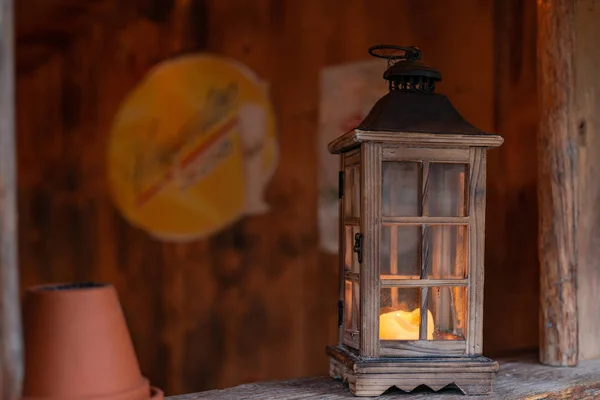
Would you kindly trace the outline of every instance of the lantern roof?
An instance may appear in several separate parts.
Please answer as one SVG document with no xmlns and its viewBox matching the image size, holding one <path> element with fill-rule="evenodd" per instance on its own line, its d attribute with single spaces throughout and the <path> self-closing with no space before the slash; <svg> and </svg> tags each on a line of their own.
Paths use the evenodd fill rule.
<svg viewBox="0 0 600 400">
<path fill-rule="evenodd" d="M 402 142 L 417 144 L 431 144 L 435 143 L 462 146 L 473 146 L 496 147 L 504 142 L 501 136 L 484 132 L 471 124 L 464 119 L 445 95 L 434 93 L 435 83 L 441 80 L 441 75 L 438 70 L 421 61 L 421 51 L 415 47 L 407 47 L 380 45 L 369 48 L 369 53 L 375 57 L 386 58 L 390 64 L 383 77 L 389 82 L 390 91 L 377 101 L 367 116 L 357 127 L 330 143 L 329 147 L 330 153 L 340 153 L 357 146 L 363 141 L 379 141 Z M 389 54 L 398 50 L 403 51 L 403 54 Z"/>
</svg>

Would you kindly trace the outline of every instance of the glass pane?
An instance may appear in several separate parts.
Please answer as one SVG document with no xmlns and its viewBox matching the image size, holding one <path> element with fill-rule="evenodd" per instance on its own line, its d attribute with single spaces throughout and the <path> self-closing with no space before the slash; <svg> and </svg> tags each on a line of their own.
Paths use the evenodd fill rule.
<svg viewBox="0 0 600 400">
<path fill-rule="evenodd" d="M 359 331 L 360 317 L 360 306 L 359 308 L 360 300 L 360 286 L 358 281 L 353 281 L 353 296 L 354 302 L 353 300 L 352 321 L 352 331 Z"/>
<path fill-rule="evenodd" d="M 353 297 L 352 288 L 352 281 L 346 279 L 345 284 L 345 293 L 344 302 L 345 300 L 344 309 L 344 322 L 345 330 L 351 330 L 352 324 Z"/>
<path fill-rule="evenodd" d="M 360 311 L 359 307 L 360 299 L 360 289 L 359 282 L 355 281 L 345 280 L 345 300 L 344 311 L 345 331 L 358 331 Z"/>
<path fill-rule="evenodd" d="M 429 293 L 428 298 L 428 307 L 433 313 L 434 330 L 433 331 L 433 340 L 464 340 L 464 334 L 466 326 L 466 287 L 433 287 L 428 289 Z"/>
<path fill-rule="evenodd" d="M 382 169 L 383 179 L 381 205 L 382 207 L 382 214 L 385 216 L 420 216 L 420 195 L 419 172 L 419 164 L 407 162 L 383 162 Z"/>
<path fill-rule="evenodd" d="M 432 279 L 464 279 L 467 275 L 468 244 L 467 235 L 468 230 L 466 226 L 454 225 L 430 225 L 425 228 L 425 232 L 423 246 L 426 249 L 425 254 L 425 260 L 427 274 L 427 278 Z"/>
<path fill-rule="evenodd" d="M 360 231 L 359 226 L 355 225 L 345 225 L 345 270 L 349 272 L 356 273 L 360 273 L 360 265 L 358 262 L 358 257 L 357 253 L 353 249 L 354 245 L 355 235 Z"/>
<path fill-rule="evenodd" d="M 381 340 L 419 340 L 420 318 L 420 288 L 381 288 L 379 336 Z M 433 326 L 432 314 L 428 312 L 428 322 L 430 326 Z M 432 339 L 433 330 L 428 332 L 428 337 Z"/>
<path fill-rule="evenodd" d="M 380 244 L 380 275 L 388 275 L 403 276 L 406 278 L 418 278 L 420 275 L 420 256 L 421 230 L 420 226 L 408 226 L 386 225 L 381 227 Z"/>
<path fill-rule="evenodd" d="M 431 163 L 429 168 L 428 191 L 429 215 L 435 217 L 451 217 L 466 216 L 466 206 L 465 189 L 467 165 L 463 164 L 449 164 Z"/>
<path fill-rule="evenodd" d="M 350 167 L 345 169 L 344 178 L 344 216 L 357 218 L 360 217 L 360 166 L 357 165 Z"/>
<path fill-rule="evenodd" d="M 344 195 L 343 199 L 344 205 L 344 217 L 352 217 L 352 205 L 353 181 L 354 183 L 353 176 L 353 168 L 346 168 L 344 171 L 344 192 L 343 190 Z"/>
<path fill-rule="evenodd" d="M 358 165 L 353 167 L 352 166 L 353 172 L 352 176 L 353 180 L 353 186 L 352 197 L 352 213 L 353 217 L 360 218 L 360 166 Z"/>
</svg>

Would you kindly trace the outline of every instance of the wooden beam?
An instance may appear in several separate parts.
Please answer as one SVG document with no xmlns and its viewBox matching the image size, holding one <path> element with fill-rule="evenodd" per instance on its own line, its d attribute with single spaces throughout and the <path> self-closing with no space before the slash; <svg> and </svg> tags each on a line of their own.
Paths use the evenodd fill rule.
<svg viewBox="0 0 600 400">
<path fill-rule="evenodd" d="M 0 371 L 0 394 L 3 400 L 15 400 L 20 398 L 22 375 L 22 353 L 19 299 L 19 286 L 17 266 L 17 219 L 16 196 L 16 173 L 14 105 L 13 4 L 13 0 L 0 0 Z"/>
<path fill-rule="evenodd" d="M 578 228 L 577 305 L 579 337 L 579 360 L 600 358 L 600 291 L 600 230 L 600 182 L 598 178 L 600 174 L 600 118 L 600 82 L 597 76 L 597 67 L 600 63 L 600 50 L 597 45 L 600 34 L 600 3 L 593 0 L 580 0 L 575 3 L 575 80 L 576 90 L 575 97 L 576 109 L 575 114 L 579 148 L 579 221 Z"/>
<path fill-rule="evenodd" d="M 540 115 L 540 123 L 538 135 L 538 190 L 539 224 L 540 292 L 540 359 L 543 364 L 569 366 L 576 365 L 578 361 L 578 337 L 576 283 L 578 203 L 577 180 L 578 158 L 577 137 L 573 119 L 574 83 L 573 52 L 573 38 L 574 4 L 573 0 L 539 0 L 538 5 L 538 72 Z"/>
</svg>

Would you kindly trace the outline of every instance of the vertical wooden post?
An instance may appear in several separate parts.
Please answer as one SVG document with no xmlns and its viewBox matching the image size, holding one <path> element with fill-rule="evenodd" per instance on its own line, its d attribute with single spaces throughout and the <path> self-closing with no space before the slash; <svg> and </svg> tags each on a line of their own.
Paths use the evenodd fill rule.
<svg viewBox="0 0 600 400">
<path fill-rule="evenodd" d="M 578 330 L 576 280 L 577 250 L 578 197 L 577 186 L 578 152 L 575 125 L 573 120 L 574 106 L 574 83 L 573 50 L 574 38 L 574 2 L 570 0 L 538 0 L 538 72 L 540 115 L 540 123 L 538 137 L 538 195 L 539 217 L 540 299 L 540 360 L 543 364 L 566 366 L 576 365 L 578 361 Z"/>
<path fill-rule="evenodd" d="M 471 289 L 468 295 L 467 348 L 467 353 L 471 355 L 480 355 L 483 351 L 483 308 L 485 269 L 484 270 L 485 250 L 486 173 L 487 161 L 486 149 L 476 148 L 470 148 L 469 163 L 470 168 L 468 188 L 469 214 L 469 236 L 468 277 Z"/>
<path fill-rule="evenodd" d="M 361 299 L 360 308 L 361 321 L 360 354 L 365 357 L 378 357 L 380 352 L 379 329 L 380 289 L 380 262 L 379 249 L 381 225 L 381 213 L 380 209 L 381 199 L 382 165 L 382 151 L 380 143 L 363 143 L 361 147 L 361 163 L 363 188 L 361 192 L 361 229 L 363 236 L 363 267 L 361 267 L 360 280 Z"/>
<path fill-rule="evenodd" d="M 0 0 L 0 370 L 0 394 L 3 400 L 15 400 L 20 398 L 22 371 L 22 354 L 19 297 L 19 286 L 17 266 L 17 219 L 16 196 L 16 161 L 14 111 L 14 70 L 13 39 L 13 13 L 12 0 Z"/>
</svg>

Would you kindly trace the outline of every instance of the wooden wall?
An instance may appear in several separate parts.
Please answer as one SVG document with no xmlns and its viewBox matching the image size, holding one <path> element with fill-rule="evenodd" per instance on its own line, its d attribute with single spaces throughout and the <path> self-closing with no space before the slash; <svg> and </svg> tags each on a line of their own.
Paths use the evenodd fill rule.
<svg viewBox="0 0 600 400">
<path fill-rule="evenodd" d="M 517 0 L 497 1 L 495 6 L 494 69 L 494 129 L 505 137 L 505 142 L 501 147 L 489 153 L 488 194 L 486 229 L 486 272 L 484 332 L 484 348 L 493 354 L 511 350 L 538 347 L 539 267 L 537 248 L 537 229 L 538 225 L 536 177 L 537 173 L 536 138 L 538 116 L 537 107 L 536 46 L 536 2 Z"/>
<path fill-rule="evenodd" d="M 428 61 L 440 68 L 444 77 L 440 90 L 449 96 L 465 117 L 484 130 L 497 131 L 506 137 L 504 146 L 489 153 L 485 353 L 492 354 L 537 346 L 537 290 L 535 162 L 536 101 L 535 88 L 535 6 L 524 0 L 467 0 L 453 1 L 415 0 L 347 0 L 342 3 L 335 0 L 145 0 L 123 2 L 115 0 L 24 0 L 17 2 L 17 100 L 20 257 L 22 287 L 42 282 L 95 279 L 113 282 L 118 288 L 145 375 L 170 394 L 229 386 L 243 382 L 325 373 L 328 368 L 323 346 L 336 342 L 336 259 L 319 252 L 317 232 L 317 135 L 319 72 L 325 66 L 368 58 L 366 50 L 371 44 L 384 43 L 419 45 Z M 105 180 L 105 146 L 108 128 L 121 100 L 155 63 L 179 53 L 204 50 L 224 54 L 243 62 L 269 82 L 278 120 L 281 161 L 265 195 L 272 211 L 266 215 L 246 218 L 210 239 L 190 244 L 162 244 L 129 225 L 111 205 Z"/>
</svg>

